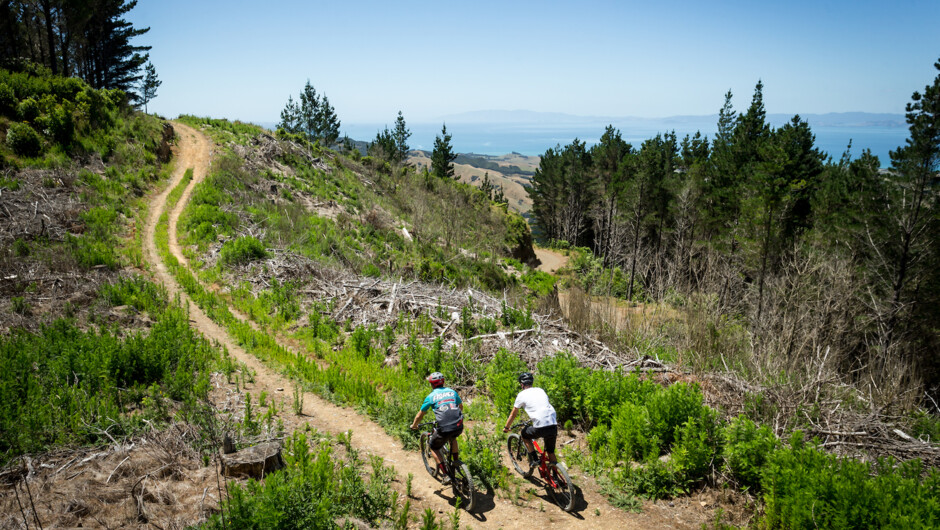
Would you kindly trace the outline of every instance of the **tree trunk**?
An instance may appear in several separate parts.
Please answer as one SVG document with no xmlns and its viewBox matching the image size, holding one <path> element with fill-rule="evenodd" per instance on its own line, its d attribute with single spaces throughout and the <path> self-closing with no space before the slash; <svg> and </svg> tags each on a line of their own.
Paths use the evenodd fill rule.
<svg viewBox="0 0 940 530">
<path fill-rule="evenodd" d="M 50 65 L 53 75 L 58 75 L 58 63 L 55 51 L 55 34 L 52 16 L 52 7 L 49 0 L 43 0 L 42 3 L 43 14 L 45 19 L 47 36 L 47 43 L 49 50 Z"/>
</svg>

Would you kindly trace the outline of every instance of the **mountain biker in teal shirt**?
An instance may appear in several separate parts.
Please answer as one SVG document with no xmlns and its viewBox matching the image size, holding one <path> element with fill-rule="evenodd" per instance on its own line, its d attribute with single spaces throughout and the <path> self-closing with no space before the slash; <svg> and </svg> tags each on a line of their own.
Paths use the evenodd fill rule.
<svg viewBox="0 0 940 530">
<path fill-rule="evenodd" d="M 432 450 L 432 455 L 440 468 L 442 462 L 442 457 L 439 451 L 443 446 L 445 442 L 449 442 L 453 460 L 458 461 L 459 450 L 457 438 L 463 431 L 463 406 L 462 401 L 458 394 L 453 390 L 444 386 L 444 375 L 436 371 L 427 378 L 433 389 L 430 394 L 426 397 L 414 419 L 410 428 L 416 430 L 419 423 L 429 409 L 433 410 L 437 424 L 429 440 L 429 444 Z"/>
</svg>

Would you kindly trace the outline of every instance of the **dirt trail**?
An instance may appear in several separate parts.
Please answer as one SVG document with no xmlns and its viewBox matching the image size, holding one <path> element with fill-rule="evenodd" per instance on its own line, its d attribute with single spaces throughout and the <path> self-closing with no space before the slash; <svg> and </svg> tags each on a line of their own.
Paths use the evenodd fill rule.
<svg viewBox="0 0 940 530">
<path fill-rule="evenodd" d="M 569 257 L 554 250 L 539 248 L 535 248 L 535 254 L 541 263 L 537 269 L 544 272 L 553 273 L 559 269 L 567 265 Z"/>
<path fill-rule="evenodd" d="M 294 415 L 288 396 L 293 386 L 290 380 L 265 365 L 244 350 L 186 296 L 159 257 L 155 241 L 156 224 L 165 209 L 169 193 L 182 179 L 187 168 L 193 168 L 194 174 L 181 199 L 169 215 L 171 251 L 181 263 L 185 263 L 176 238 L 176 223 L 195 185 L 206 177 L 210 158 L 210 143 L 203 134 L 183 124 L 173 123 L 179 135 L 176 166 L 172 181 L 165 191 L 152 199 L 144 238 L 145 256 L 158 281 L 164 283 L 171 294 L 178 294 L 190 307 L 192 324 L 205 335 L 226 347 L 234 357 L 255 372 L 255 382 L 246 386 L 246 390 L 254 394 L 264 391 L 282 402 L 281 415 L 288 433 L 307 424 L 318 430 L 332 433 L 353 432 L 352 443 L 361 451 L 380 456 L 397 470 L 400 489 L 404 489 L 404 477 L 413 473 L 413 496 L 417 498 L 415 515 L 428 506 L 440 515 L 452 513 L 454 500 L 450 487 L 444 488 L 427 475 L 418 453 L 404 450 L 399 442 L 387 434 L 376 423 L 352 410 L 336 406 L 311 393 L 305 393 L 303 415 Z M 695 510 L 666 510 L 662 503 L 645 510 L 642 514 L 627 513 L 611 507 L 596 491 L 596 487 L 586 487 L 577 512 L 572 514 L 563 513 L 547 498 L 535 498 L 524 506 L 518 506 L 507 500 L 481 494 L 478 510 L 473 514 L 462 513 L 462 523 L 477 528 L 698 528 L 704 520 Z M 589 478 L 577 474 L 576 484 L 583 487 Z M 538 497 L 545 497 L 545 490 L 536 490 Z"/>
</svg>

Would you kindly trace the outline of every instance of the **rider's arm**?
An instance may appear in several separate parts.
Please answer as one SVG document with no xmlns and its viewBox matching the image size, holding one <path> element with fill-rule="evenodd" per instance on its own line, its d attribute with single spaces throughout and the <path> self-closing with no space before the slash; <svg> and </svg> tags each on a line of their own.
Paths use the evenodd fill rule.
<svg viewBox="0 0 940 530">
<path fill-rule="evenodd" d="M 409 427 L 413 430 L 416 430 L 419 423 L 426 413 L 426 410 L 419 410 L 414 419 L 411 426 Z"/>
<path fill-rule="evenodd" d="M 514 407 L 511 412 L 509 418 L 508 418 L 503 430 L 504 432 L 508 432 L 512 423 L 518 414 L 519 408 Z"/>
</svg>

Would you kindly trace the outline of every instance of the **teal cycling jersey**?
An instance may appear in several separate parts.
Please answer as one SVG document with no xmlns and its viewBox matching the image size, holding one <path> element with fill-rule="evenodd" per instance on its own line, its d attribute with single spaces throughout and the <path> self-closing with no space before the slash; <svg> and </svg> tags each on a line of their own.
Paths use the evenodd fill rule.
<svg viewBox="0 0 940 530">
<path fill-rule="evenodd" d="M 425 399 L 420 409 L 425 412 L 429 409 L 433 409 L 438 426 L 438 429 L 444 432 L 455 429 L 462 425 L 463 415 L 460 407 L 462 401 L 458 394 L 450 388 L 443 387 L 434 389 Z"/>
</svg>

